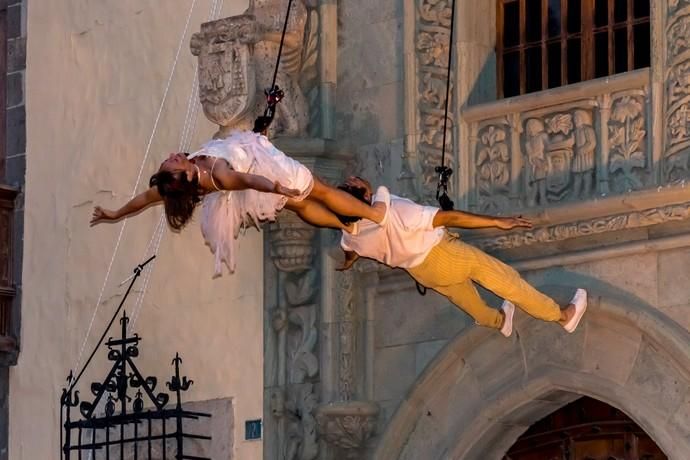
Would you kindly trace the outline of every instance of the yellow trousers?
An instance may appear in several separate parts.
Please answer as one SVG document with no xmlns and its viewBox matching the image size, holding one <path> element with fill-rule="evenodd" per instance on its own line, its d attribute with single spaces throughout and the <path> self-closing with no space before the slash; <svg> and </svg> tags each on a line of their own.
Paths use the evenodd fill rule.
<svg viewBox="0 0 690 460">
<path fill-rule="evenodd" d="M 421 264 L 407 270 L 413 278 L 421 284 L 440 293 L 450 299 L 454 304 L 468 313 L 479 325 L 495 328 L 501 328 L 502 315 L 499 311 L 488 306 L 480 296 L 473 283 L 477 283 L 500 297 L 509 301 L 532 316 L 545 321 L 558 321 L 561 316 L 560 308 L 554 300 L 535 289 L 522 278 L 517 271 L 502 262 L 478 249 L 461 241 L 454 235 L 448 233 L 440 243 L 436 245 Z"/>
</svg>

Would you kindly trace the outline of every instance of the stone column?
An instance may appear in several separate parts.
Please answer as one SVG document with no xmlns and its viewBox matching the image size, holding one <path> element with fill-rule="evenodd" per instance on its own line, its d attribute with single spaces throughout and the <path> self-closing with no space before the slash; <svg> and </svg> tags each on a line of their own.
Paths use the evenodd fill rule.
<svg viewBox="0 0 690 460">
<path fill-rule="evenodd" d="M 652 10 L 662 17 L 664 28 L 664 41 L 654 40 L 653 44 L 663 43 L 663 54 L 665 58 L 663 63 L 664 85 L 664 149 L 661 161 L 663 166 L 661 182 L 671 182 L 684 179 L 690 175 L 689 171 L 690 167 L 689 157 L 690 153 L 690 87 L 688 76 L 690 69 L 690 0 L 664 0 L 660 2 L 661 6 Z M 655 21 L 653 25 L 660 25 L 660 21 Z M 655 32 L 653 37 L 659 37 Z"/>
<path fill-rule="evenodd" d="M 376 424 L 379 408 L 377 404 L 368 400 L 371 396 L 368 391 L 367 366 L 365 353 L 374 351 L 368 349 L 368 343 L 373 340 L 362 306 L 366 304 L 359 294 L 363 291 L 364 283 L 359 279 L 354 269 L 344 272 L 333 272 L 336 265 L 335 259 L 329 255 L 323 258 L 324 279 L 323 290 L 324 322 L 322 326 L 322 337 L 329 343 L 322 343 L 322 350 L 327 349 L 329 353 L 322 352 L 322 364 L 329 377 L 324 379 L 322 392 L 325 401 L 316 409 L 319 436 L 327 442 L 329 449 L 323 460 L 362 459 L 366 442 L 373 434 Z"/>
</svg>

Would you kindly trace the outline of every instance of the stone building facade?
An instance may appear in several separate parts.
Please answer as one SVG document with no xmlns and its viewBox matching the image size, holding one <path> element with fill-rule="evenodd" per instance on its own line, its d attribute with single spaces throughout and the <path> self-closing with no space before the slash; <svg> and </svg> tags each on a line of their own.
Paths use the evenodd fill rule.
<svg viewBox="0 0 690 460">
<path fill-rule="evenodd" d="M 511 8 L 525 22 L 527 3 L 557 8 L 567 23 L 567 2 L 481 1 L 457 0 L 450 88 L 446 87 L 452 4 L 442 0 L 294 0 L 277 82 L 289 92 L 270 134 L 280 148 L 332 183 L 353 172 L 417 201 L 433 204 L 444 136 L 453 177 L 450 190 L 459 209 L 492 214 L 523 214 L 536 223 L 532 230 L 463 232 L 463 239 L 508 261 L 536 286 L 565 303 L 577 286 L 590 291 L 590 309 L 575 335 L 518 313 L 512 338 L 474 326 L 470 318 L 433 292 L 421 297 L 407 274 L 363 260 L 345 274 L 334 270 L 339 260 L 338 234 L 313 229 L 286 212 L 264 232 L 263 259 L 255 258 L 257 238 L 249 240 L 239 277 L 223 285 L 242 306 L 243 330 L 222 331 L 238 323 L 206 323 L 203 316 L 182 309 L 175 318 L 205 332 L 204 343 L 224 372 L 217 372 L 191 360 L 210 384 L 194 396 L 203 403 L 232 399 L 235 425 L 256 411 L 258 386 L 263 390 L 263 444 L 240 444 L 236 425 L 221 458 L 306 460 L 375 459 L 500 459 L 513 453 L 520 442 L 550 416 L 588 397 L 620 413 L 636 427 L 622 436 L 627 449 L 640 449 L 641 432 L 670 459 L 684 460 L 690 450 L 690 289 L 690 218 L 688 110 L 690 91 L 687 83 L 690 0 L 607 2 L 608 25 L 572 34 L 562 22 L 559 45 L 568 54 L 572 42 L 584 46 L 604 33 L 614 48 L 622 29 L 635 40 L 637 29 L 648 30 L 649 59 L 640 65 L 629 53 L 627 69 L 619 68 L 615 56 L 600 79 L 597 58 L 564 61 L 553 86 L 546 69 L 536 89 L 533 75 L 509 75 L 511 47 L 504 42 Z M 190 40 L 190 53 L 198 59 L 199 97 L 210 126 L 204 134 L 221 136 L 234 127 L 246 127 L 262 109 L 262 90 L 269 84 L 288 0 L 251 0 L 245 12 L 200 24 Z M 82 162 L 76 190 L 56 189 L 69 204 L 49 211 L 35 191 L 25 254 L 24 285 L 46 280 L 45 292 L 31 291 L 24 330 L 56 318 L 49 299 L 88 297 L 81 280 L 62 285 L 42 271 L 40 251 L 50 245 L 67 249 L 67 266 L 73 268 L 88 257 L 71 239 L 80 234 L 90 252 L 101 254 L 98 243 L 79 233 L 84 201 L 92 200 L 104 175 L 93 163 Z M 20 433 L 37 420 L 33 414 L 57 381 L 57 367 L 44 387 L 34 383 L 39 373 L 20 362 L 10 382 L 10 420 L 19 432 L 8 443 L 26 459 L 54 452 L 55 438 L 43 450 Z M 101 77 L 119 61 L 99 65 L 89 40 L 103 23 L 100 11 L 91 18 L 86 7 L 75 18 L 55 7 L 51 23 L 45 11 L 29 15 L 29 25 L 53 24 L 52 33 L 91 52 L 73 56 L 74 68 L 91 61 Z M 28 190 L 55 174 L 46 152 L 53 143 L 64 158 L 87 137 L 74 136 L 63 142 L 47 135 L 29 136 Z M 196 301 L 223 319 L 226 305 L 217 285 L 185 281 L 169 292 L 160 287 L 161 299 Z M 85 91 L 104 105 L 115 104 L 124 121 L 130 93 L 115 81 L 103 95 L 92 86 L 65 85 L 70 95 Z M 108 24 L 125 45 L 116 56 L 157 57 L 149 40 L 134 33 L 132 44 L 116 25 Z M 531 68 L 527 58 L 536 47 L 547 53 L 552 36 L 530 43 L 523 25 L 518 30 L 519 73 Z M 52 355 L 61 371 L 68 363 L 51 351 L 57 347 L 34 340 L 25 344 L 20 360 Z M 149 329 L 159 351 L 170 344 L 160 331 L 176 327 L 171 314 L 149 313 L 162 327 Z M 29 47 L 28 60 L 38 66 L 30 81 L 40 88 L 42 70 L 53 54 Z M 163 37 L 177 13 L 154 14 L 146 9 L 147 25 Z M 51 98 L 37 89 L 32 104 L 35 121 L 67 128 L 38 109 Z M 555 443 L 563 451 L 585 458 L 572 433 Z M 79 344 L 50 328 L 43 335 L 74 352 Z M 255 339 L 263 321 L 263 360 L 245 345 Z M 48 239 L 37 230 L 54 220 L 67 229 Z M 133 22 L 140 13 L 137 4 L 125 1 L 118 12 Z M 108 127 L 117 133 L 133 132 L 141 124 L 138 118 Z M 172 254 L 191 259 L 195 268 L 205 266 L 184 248 L 171 244 Z M 451 121 L 443 134 L 443 106 L 448 88 Z M 83 115 L 77 125 L 81 132 L 95 127 Z M 542 16 L 541 33 L 550 34 L 551 17 Z M 190 331 L 181 342 L 191 347 L 199 337 Z M 48 439 L 54 423 L 35 426 Z M 255 300 L 257 280 L 263 285 L 263 302 Z M 29 410 L 12 404 L 33 397 Z M 581 78 L 566 80 L 577 63 Z M 617 7 L 631 8 L 619 21 Z M 173 133 L 176 125 L 169 120 L 164 132 Z M 230 368 L 242 373 L 243 380 L 227 373 Z M 96 129 L 100 142 L 112 138 Z M 593 0 L 582 0 L 580 15 Z M 640 41 L 631 48 L 645 55 Z M 498 98 L 515 90 L 523 95 Z M 63 307 L 64 316 L 79 314 Z M 122 153 L 132 146 L 116 144 Z"/>
<path fill-rule="evenodd" d="M 547 85 L 548 71 L 535 91 L 528 76 L 519 96 L 499 99 L 509 81 L 507 58 L 496 51 L 505 31 L 497 19 L 526 7 L 521 0 L 480 2 L 457 0 L 448 138 L 449 164 L 455 170 L 451 187 L 457 208 L 482 213 L 528 215 L 536 225 L 529 231 L 500 232 L 491 230 L 464 232 L 463 239 L 510 262 L 532 283 L 564 303 L 578 286 L 590 292 L 590 310 L 575 335 L 565 335 L 559 327 L 517 314 L 516 333 L 509 339 L 473 325 L 469 317 L 432 292 L 420 297 L 408 275 L 370 262 L 359 262 L 351 272 L 337 273 L 338 235 L 314 230 L 285 215 L 265 235 L 264 410 L 266 459 L 501 459 L 531 425 L 587 395 L 628 418 L 669 458 L 683 460 L 690 451 L 690 337 L 688 275 L 690 267 L 690 208 L 688 142 L 687 33 L 690 1 L 628 2 L 627 19 L 618 19 L 620 2 L 596 2 L 608 8 L 609 28 L 596 29 L 597 16 L 589 35 L 582 29 L 574 40 L 598 40 L 597 31 L 608 30 L 608 44 L 623 43 L 619 29 L 649 35 L 629 46 L 628 68 L 611 57 L 606 77 L 595 78 L 607 62 L 585 57 L 562 64 L 583 69 Z M 278 145 L 332 182 L 353 171 L 419 202 L 433 203 L 436 181 L 434 169 L 440 162 L 451 12 L 450 1 L 405 0 L 322 2 L 296 2 L 296 43 L 285 75 L 308 102 L 272 133 Z M 267 54 L 255 54 L 263 37 L 251 36 L 240 53 L 255 53 L 253 71 L 263 67 Z M 255 2 L 279 15 L 288 1 Z M 255 115 L 250 100 L 240 114 L 245 120 Z M 570 53 L 570 35 L 562 31 L 562 51 Z M 567 7 L 565 2 L 535 2 L 550 7 Z M 559 441 L 577 449 L 578 439 Z M 306 131 L 297 129 L 306 118 L 311 121 Z M 551 18 L 544 18 L 542 32 L 547 33 Z"/>
</svg>

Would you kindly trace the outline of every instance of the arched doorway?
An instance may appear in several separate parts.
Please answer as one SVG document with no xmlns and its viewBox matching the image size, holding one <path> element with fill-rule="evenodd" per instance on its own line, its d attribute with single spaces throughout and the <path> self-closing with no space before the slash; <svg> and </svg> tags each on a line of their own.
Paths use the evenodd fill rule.
<svg viewBox="0 0 690 460">
<path fill-rule="evenodd" d="M 522 434 L 540 419 L 583 396 L 589 396 L 621 410 L 649 435 L 670 460 L 687 460 L 690 445 L 690 333 L 650 305 L 639 302 L 607 298 L 590 291 L 590 308 L 578 331 L 572 335 L 564 334 L 558 326 L 520 316 L 516 322 L 516 334 L 509 340 L 482 328 L 471 328 L 449 343 L 430 364 L 398 408 L 377 445 L 375 459 L 381 460 L 500 460 Z M 544 289 L 553 294 L 571 292 L 572 288 Z"/>
<path fill-rule="evenodd" d="M 533 424 L 515 443 L 508 451 L 503 460 L 667 460 L 666 456 L 649 435 L 623 412 L 594 398 L 582 397 L 559 409 Z"/>
</svg>

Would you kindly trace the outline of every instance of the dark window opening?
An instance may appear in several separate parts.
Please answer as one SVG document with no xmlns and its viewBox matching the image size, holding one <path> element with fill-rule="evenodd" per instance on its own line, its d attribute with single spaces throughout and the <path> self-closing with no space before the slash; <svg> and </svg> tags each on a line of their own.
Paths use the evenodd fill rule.
<svg viewBox="0 0 690 460">
<path fill-rule="evenodd" d="M 582 397 L 550 414 L 533 424 L 515 443 L 504 456 L 504 460 L 544 460 L 549 459 L 592 460 L 630 459 L 649 460 L 668 460 L 652 438 L 629 417 L 618 409 L 593 398 Z"/>
<path fill-rule="evenodd" d="M 510 97 L 648 67 L 650 63 L 650 0 L 497 0 L 497 43 L 498 97 Z"/>
</svg>

